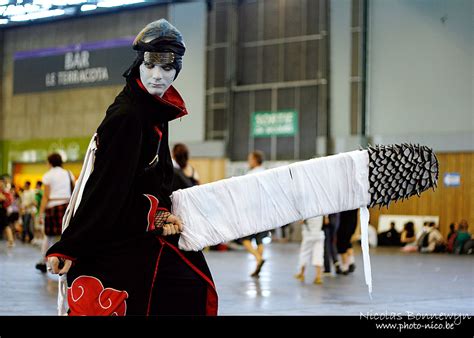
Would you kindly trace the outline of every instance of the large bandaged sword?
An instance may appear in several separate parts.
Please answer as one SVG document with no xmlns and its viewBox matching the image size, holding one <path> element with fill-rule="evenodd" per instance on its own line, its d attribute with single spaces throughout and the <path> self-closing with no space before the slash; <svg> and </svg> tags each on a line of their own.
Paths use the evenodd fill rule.
<svg viewBox="0 0 474 338">
<path fill-rule="evenodd" d="M 179 249 L 192 251 L 274 228 L 299 220 L 321 215 L 360 208 L 361 212 L 361 235 L 366 283 L 371 291 L 371 276 L 368 252 L 368 215 L 367 206 L 388 206 L 391 201 L 404 199 L 436 186 L 438 175 L 438 162 L 432 150 L 424 146 L 403 144 L 399 145 L 370 147 L 366 150 L 357 151 L 300 162 L 255 174 L 227 179 L 212 183 L 177 191 L 172 194 L 173 208 L 172 212 L 183 220 L 184 228 L 179 241 Z M 72 217 L 80 204 L 85 185 L 93 170 L 97 146 L 95 133 L 89 144 L 82 169 L 63 219 L 62 230 L 67 228 Z M 67 315 L 65 300 L 67 284 L 65 274 L 59 279 L 58 306 L 58 314 Z"/>
<path fill-rule="evenodd" d="M 425 146 L 402 144 L 404 145 L 377 146 L 362 150 L 299 162 L 250 175 L 231 178 L 174 192 L 172 196 L 173 213 L 183 220 L 184 228 L 179 241 L 179 247 L 183 250 L 200 250 L 207 246 L 214 245 L 285 225 L 298 220 L 360 208 L 361 212 L 361 235 L 366 281 L 371 291 L 370 262 L 368 258 L 368 214 L 367 207 L 378 206 L 388 206 L 391 201 L 407 198 L 430 188 L 436 187 L 438 174 L 438 162 L 432 150 Z"/>
</svg>

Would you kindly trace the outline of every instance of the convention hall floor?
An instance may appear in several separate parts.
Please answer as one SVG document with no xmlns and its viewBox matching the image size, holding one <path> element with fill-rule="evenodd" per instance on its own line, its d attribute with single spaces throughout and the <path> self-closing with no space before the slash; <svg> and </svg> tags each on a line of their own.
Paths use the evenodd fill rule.
<svg viewBox="0 0 474 338">
<path fill-rule="evenodd" d="M 267 261 L 258 280 L 248 276 L 254 268 L 253 258 L 244 251 L 238 250 L 221 252 L 213 251 L 206 252 L 206 256 L 215 280 L 219 297 L 219 315 L 354 315 L 393 312 L 405 315 L 409 313 L 434 314 L 446 313 L 467 314 L 474 314 L 474 271 L 473 256 L 456 256 L 445 254 L 402 254 L 397 249 L 383 248 L 371 249 L 371 258 L 373 278 L 373 293 L 370 299 L 365 283 L 360 250 L 356 250 L 356 269 L 353 274 L 346 276 L 326 276 L 323 285 L 311 284 L 315 273 L 311 270 L 303 284 L 293 278 L 296 268 L 299 247 L 298 243 L 272 243 L 266 247 L 265 253 Z M 57 283 L 54 276 L 42 274 L 33 268 L 40 254 L 38 248 L 19 243 L 12 249 L 7 249 L 4 240 L 0 244 L 0 315 L 55 315 Z"/>
</svg>

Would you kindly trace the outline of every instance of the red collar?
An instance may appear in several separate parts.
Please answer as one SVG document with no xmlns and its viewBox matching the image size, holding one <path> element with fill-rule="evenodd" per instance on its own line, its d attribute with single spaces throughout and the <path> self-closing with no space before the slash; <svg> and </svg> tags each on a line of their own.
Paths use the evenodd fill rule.
<svg viewBox="0 0 474 338">
<path fill-rule="evenodd" d="M 162 103 L 172 107 L 178 110 L 177 116 L 175 118 L 179 118 L 188 114 L 184 101 L 178 91 L 171 85 L 165 93 L 164 93 L 163 97 L 155 96 L 157 95 L 152 95 L 153 98 Z M 137 78 L 136 81 L 140 88 L 149 94 L 147 90 L 139 78 Z"/>
</svg>

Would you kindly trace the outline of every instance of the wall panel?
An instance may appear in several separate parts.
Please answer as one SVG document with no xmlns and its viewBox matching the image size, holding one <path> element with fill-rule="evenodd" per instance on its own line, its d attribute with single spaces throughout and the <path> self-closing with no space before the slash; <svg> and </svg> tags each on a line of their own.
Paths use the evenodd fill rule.
<svg viewBox="0 0 474 338">
<path fill-rule="evenodd" d="M 445 237 L 449 230 L 449 225 L 453 222 L 459 222 L 462 218 L 467 219 L 470 226 L 470 230 L 472 233 L 474 226 L 474 153 L 441 153 L 437 154 L 440 165 L 440 174 L 436 191 L 428 191 L 422 194 L 420 198 L 413 197 L 405 201 L 392 204 L 387 208 L 380 209 L 377 207 L 370 210 L 371 218 L 370 223 L 377 227 L 378 224 L 378 218 L 380 214 L 421 215 L 439 215 L 441 231 Z M 461 185 L 458 187 L 448 187 L 444 185 L 443 180 L 444 174 L 448 172 L 458 172 L 461 176 Z"/>
</svg>

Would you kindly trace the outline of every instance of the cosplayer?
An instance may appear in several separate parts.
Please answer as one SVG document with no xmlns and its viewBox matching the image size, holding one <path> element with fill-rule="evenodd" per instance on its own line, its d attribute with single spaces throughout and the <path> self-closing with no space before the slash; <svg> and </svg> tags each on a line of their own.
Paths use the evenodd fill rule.
<svg viewBox="0 0 474 338">
<path fill-rule="evenodd" d="M 185 49 L 181 34 L 165 20 L 161 19 L 146 26 L 134 41 L 133 47 L 138 53 L 138 57 L 126 73 L 127 84 L 110 107 L 88 150 L 82 172 L 63 222 L 63 237 L 46 253 L 53 273 L 67 274 L 69 315 L 217 315 L 217 294 L 207 265 L 201 252 L 203 248 L 272 229 L 298 220 L 360 208 L 361 235 L 365 278 L 370 293 L 372 288 L 370 260 L 368 253 L 368 206 L 387 206 L 392 201 L 408 198 L 436 186 L 439 171 L 437 158 L 431 149 L 417 145 L 376 146 L 363 150 L 303 161 L 257 173 L 192 187 L 171 193 L 173 167 L 168 145 L 168 122 L 187 114 L 183 101 L 171 84 L 179 73 Z"/>
<path fill-rule="evenodd" d="M 48 262 L 53 273 L 67 274 L 69 315 L 217 315 L 217 295 L 211 275 L 201 251 L 184 252 L 177 248 L 179 233 L 184 229 L 180 219 L 170 213 L 173 166 L 168 143 L 168 122 L 187 114 L 184 102 L 175 88 L 171 85 L 181 70 L 185 46 L 181 33 L 166 20 L 161 19 L 147 25 L 138 35 L 133 43 L 133 49 L 137 51 L 137 57 L 125 74 L 127 84 L 109 108 L 96 134 L 97 148 L 93 170 L 84 187 L 81 201 L 60 241 L 50 248 L 47 254 Z"/>
</svg>

